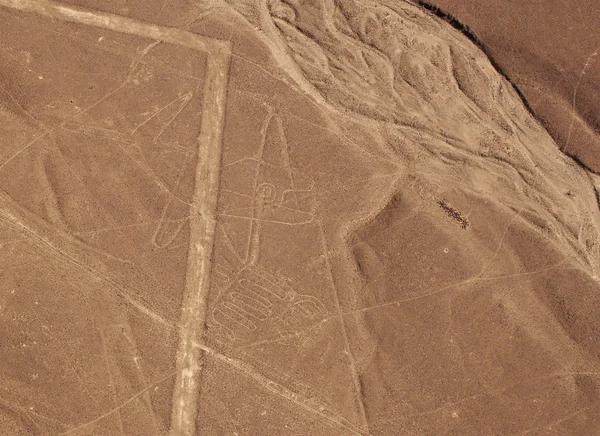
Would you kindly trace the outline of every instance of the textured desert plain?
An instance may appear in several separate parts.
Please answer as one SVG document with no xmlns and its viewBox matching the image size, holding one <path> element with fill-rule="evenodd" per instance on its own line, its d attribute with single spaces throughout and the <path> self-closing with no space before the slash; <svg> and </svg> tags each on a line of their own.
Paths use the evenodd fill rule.
<svg viewBox="0 0 600 436">
<path fill-rule="evenodd" d="M 526 109 L 514 90 L 477 47 L 449 24 L 416 5 L 397 1 L 147 1 L 142 4 L 102 1 L 56 3 L 40 0 L 0 0 L 0 117 L 0 430 L 6 435 L 595 435 L 600 433 L 600 214 L 590 175 L 564 154 L 541 124 Z"/>
<path fill-rule="evenodd" d="M 508 0 L 483 2 L 474 0 L 433 0 L 428 3 L 455 17 L 474 31 L 491 55 L 523 93 L 535 113 L 563 151 L 575 157 L 596 173 L 600 172 L 600 35 L 597 29 L 600 24 L 600 3 L 595 0 Z"/>
</svg>

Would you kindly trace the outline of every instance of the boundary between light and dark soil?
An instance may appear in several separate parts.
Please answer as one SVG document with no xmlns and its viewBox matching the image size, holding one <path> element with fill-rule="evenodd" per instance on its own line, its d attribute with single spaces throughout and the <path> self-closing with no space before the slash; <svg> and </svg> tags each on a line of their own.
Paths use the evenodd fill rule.
<svg viewBox="0 0 600 436">
<path fill-rule="evenodd" d="M 534 112 L 525 96 L 515 83 L 511 79 L 495 59 L 491 56 L 490 51 L 487 47 L 468 26 L 457 19 L 456 17 L 449 13 L 444 11 L 435 5 L 421 0 L 416 0 L 417 4 L 445 21 L 464 35 L 484 53 L 496 71 L 504 77 L 508 81 L 515 91 L 530 114 L 535 117 L 538 121 L 543 122 Z"/>
<path fill-rule="evenodd" d="M 490 50 L 481 39 L 479 39 L 469 26 L 463 23 L 453 15 L 443 10 L 434 4 L 421 0 L 412 0 L 419 6 L 425 9 L 448 23 L 453 27 L 458 30 L 464 35 L 484 53 L 496 71 L 503 76 L 512 87 L 529 113 L 548 131 L 548 123 L 537 114 L 536 114 L 524 94 L 494 58 L 491 54 Z M 579 167 L 588 172 L 593 174 L 600 175 L 600 173 L 592 169 L 580 160 L 581 159 L 558 146 L 559 150 L 565 155 L 573 160 Z"/>
</svg>

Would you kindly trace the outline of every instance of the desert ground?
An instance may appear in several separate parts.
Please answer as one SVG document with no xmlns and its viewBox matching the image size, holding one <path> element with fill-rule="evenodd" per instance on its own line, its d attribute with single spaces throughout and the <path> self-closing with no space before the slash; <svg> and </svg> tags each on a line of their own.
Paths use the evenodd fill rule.
<svg viewBox="0 0 600 436">
<path fill-rule="evenodd" d="M 0 434 L 93 436 L 289 435 L 592 436 L 600 434 L 600 213 L 593 169 L 597 167 L 597 119 L 592 49 L 577 51 L 553 29 L 574 26 L 569 17 L 527 29 L 515 18 L 538 2 L 500 1 L 493 26 L 475 12 L 464 19 L 490 51 L 486 52 L 431 8 L 401 0 L 151 0 L 136 3 L 123 0 L 0 0 Z M 544 61 L 560 69 L 570 55 L 574 60 L 558 83 Z M 530 63 L 510 57 L 510 46 L 536 54 Z M 517 45 L 514 41 L 526 32 L 536 34 L 535 44 Z M 545 49 L 554 45 L 543 32 L 562 42 L 558 56 Z M 515 23 L 502 34 L 494 25 Z"/>
<path fill-rule="evenodd" d="M 589 169 L 600 173 L 600 35 L 596 30 L 600 24 L 600 3 L 594 0 L 510 0 L 481 2 L 472 0 L 431 0 L 428 4 L 439 8 L 442 13 L 451 15 L 470 28 L 483 44 L 486 50 L 524 94 L 531 108 L 562 150 L 577 159 Z"/>
</svg>

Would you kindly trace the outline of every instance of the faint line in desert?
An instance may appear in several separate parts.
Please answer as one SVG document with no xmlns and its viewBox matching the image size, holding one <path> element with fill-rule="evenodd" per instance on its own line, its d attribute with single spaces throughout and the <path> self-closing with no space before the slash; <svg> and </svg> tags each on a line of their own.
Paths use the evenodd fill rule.
<svg viewBox="0 0 600 436">
<path fill-rule="evenodd" d="M 177 361 L 177 377 L 174 389 L 171 429 L 171 435 L 195 435 L 201 350 L 192 344 L 203 335 L 206 312 L 206 297 L 210 284 L 210 272 L 212 251 L 216 222 L 216 211 L 220 171 L 222 126 L 226 96 L 231 43 L 201 36 L 184 30 L 146 23 L 110 13 L 87 10 L 83 8 L 68 6 L 46 0 L 0 0 L 0 5 L 25 12 L 29 12 L 55 19 L 102 28 L 174 44 L 208 54 L 203 113 L 199 143 L 199 151 L 194 198 L 200 217 L 191 220 L 190 241 L 186 282 L 180 326 L 180 345 Z M 24 147 L 26 148 L 49 132 L 45 132 Z M 9 161 L 25 150 L 21 148 Z M 43 242 L 55 248 L 52 244 L 42 238 Z"/>
<path fill-rule="evenodd" d="M 170 372 L 139 391 L 117 406 L 103 414 L 97 417 L 90 421 L 83 423 L 64 432 L 59 434 L 59 436 L 64 436 L 72 433 L 87 427 L 96 423 L 107 417 L 120 410 L 141 396 L 150 389 L 162 383 L 175 375 L 174 372 Z"/>
<path fill-rule="evenodd" d="M 326 240 L 322 222 L 318 220 L 327 268 L 333 290 L 333 295 L 337 311 L 337 316 L 340 321 L 344 343 L 344 347 L 349 359 L 351 375 L 356 393 L 359 407 L 360 414 L 363 426 L 363 429 L 368 435 L 369 431 L 368 418 L 366 412 L 359 376 L 354 357 L 353 357 L 344 318 L 344 314 L 341 309 L 337 288 L 334 280 L 331 263 L 329 258 L 327 242 Z"/>
<path fill-rule="evenodd" d="M 600 44 L 588 57 L 581 71 L 573 93 L 571 109 L 571 120 L 568 131 L 567 138 L 563 147 L 562 148 L 563 151 L 566 152 L 570 142 L 575 121 L 576 115 L 576 107 L 578 91 L 584 76 L 593 58 L 599 54 L 600 48 Z"/>
<path fill-rule="evenodd" d="M 272 392 L 299 406 L 306 411 L 319 416 L 328 421 L 333 425 L 342 427 L 357 435 L 363 434 L 350 423 L 345 423 L 346 419 L 338 415 L 332 415 L 331 411 L 321 404 L 316 404 L 312 398 L 308 399 L 284 386 L 255 370 L 252 366 L 245 362 L 222 354 L 200 343 L 193 344 L 215 359 L 223 362 L 249 377 L 260 383 L 263 387 Z"/>
<path fill-rule="evenodd" d="M 552 421 L 543 426 L 536 427 L 525 431 L 519 434 L 519 436 L 524 436 L 533 432 L 543 429 L 550 430 L 554 430 L 556 426 L 568 421 L 574 417 L 583 413 L 591 409 L 597 407 L 593 404 L 590 406 L 579 409 L 560 419 Z"/>
<path fill-rule="evenodd" d="M 109 388 L 111 392 L 111 396 L 113 400 L 113 408 L 118 407 L 117 402 L 117 398 L 116 385 L 113 378 L 107 351 L 106 345 L 106 341 L 104 333 L 102 328 L 97 328 L 100 338 L 102 353 L 109 381 Z M 120 413 L 120 409 L 118 409 L 118 423 L 120 431 L 124 434 L 125 432 L 124 430 L 122 417 Z"/>
<path fill-rule="evenodd" d="M 55 230 L 53 234 L 47 232 L 33 221 L 24 219 L 23 215 L 15 212 L 13 207 L 13 212 L 10 211 L 10 201 L 8 196 L 0 189 L 0 219 L 11 224 L 24 231 L 29 238 L 36 241 L 42 246 L 52 250 L 63 258 L 65 262 L 70 264 L 86 272 L 96 278 L 103 281 L 119 292 L 118 295 L 125 299 L 127 303 L 134 307 L 139 311 L 167 329 L 171 331 L 174 327 L 173 323 L 151 310 L 142 303 L 130 295 L 131 291 L 118 284 L 103 272 L 90 266 L 84 261 L 84 257 L 75 250 L 83 247 L 87 248 L 86 245 L 76 240 L 72 235 Z M 73 250 L 69 253 L 60 248 L 60 243 L 68 242 Z M 99 262 L 95 262 L 103 268 L 106 266 Z M 43 233 L 48 233 L 45 237 Z"/>
<path fill-rule="evenodd" d="M 136 20 L 107 12 L 93 11 L 78 7 L 45 0 L 0 0 L 0 5 L 25 12 L 30 12 L 51 18 L 74 23 L 97 27 L 165 42 L 212 54 L 229 53 L 229 43 L 211 38 L 201 36 L 184 30 L 157 25 Z"/>
<path fill-rule="evenodd" d="M 43 420 L 55 423 L 63 427 L 68 427 L 67 424 L 54 418 L 50 417 L 34 411 L 29 408 L 25 408 L 5 399 L 0 396 L 0 406 L 10 410 L 19 412 L 26 416 L 30 417 L 34 417 Z"/>
<path fill-rule="evenodd" d="M 350 310 L 342 313 L 344 316 L 352 314 L 363 313 L 387 307 L 398 306 L 403 303 L 410 302 L 430 297 L 441 293 L 449 289 L 474 283 L 483 282 L 487 282 L 506 279 L 518 276 L 531 276 L 558 268 L 567 261 L 564 259 L 556 263 L 547 267 L 532 271 L 514 274 L 488 277 L 480 277 L 481 273 L 456 283 L 452 283 L 431 291 L 411 297 L 391 301 L 369 306 L 363 308 Z"/>
</svg>

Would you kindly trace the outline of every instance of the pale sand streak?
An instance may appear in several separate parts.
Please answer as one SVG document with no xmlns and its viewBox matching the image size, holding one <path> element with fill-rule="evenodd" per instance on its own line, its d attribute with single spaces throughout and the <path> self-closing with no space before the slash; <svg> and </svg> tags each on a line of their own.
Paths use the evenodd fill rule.
<svg viewBox="0 0 600 436">
<path fill-rule="evenodd" d="M 194 435 L 199 390 L 202 350 L 193 344 L 198 343 L 204 332 L 206 309 L 206 298 L 210 285 L 210 272 L 212 251 L 215 229 L 221 158 L 221 141 L 231 46 L 229 42 L 202 37 L 190 32 L 142 22 L 113 14 L 87 10 L 77 7 L 66 6 L 45 0 L 0 0 L 0 5 L 26 12 L 30 12 L 56 19 L 103 28 L 183 46 L 206 53 L 208 57 L 201 130 L 199 138 L 199 153 L 195 184 L 194 201 L 200 213 L 200 217 L 191 220 L 191 230 L 185 293 L 183 299 L 180 327 L 180 346 L 177 358 L 177 377 L 173 394 L 173 405 L 170 434 L 174 436 Z"/>
<path fill-rule="evenodd" d="M 105 12 L 91 11 L 80 7 L 63 5 L 46 0 L 0 0 L 0 5 L 25 12 L 31 12 L 44 16 L 70 22 L 108 29 L 119 32 L 179 45 L 210 54 L 220 53 L 225 54 L 230 54 L 230 42 L 200 36 L 194 33 L 175 28 L 166 27 L 144 22 Z"/>
<path fill-rule="evenodd" d="M 206 313 L 206 299 L 210 286 L 210 272 L 212 252 L 216 222 L 216 216 L 221 160 L 221 139 L 228 77 L 229 55 L 221 53 L 208 57 L 204 109 L 199 143 L 200 147 L 198 161 L 194 199 L 200 213 L 200 219 L 192 219 L 186 283 L 180 326 L 180 345 L 177 363 L 178 373 L 173 395 L 173 409 L 171 419 L 171 432 L 173 436 L 194 435 L 199 391 L 199 379 L 201 368 L 202 350 L 195 344 L 199 343 L 204 332 Z"/>
</svg>

